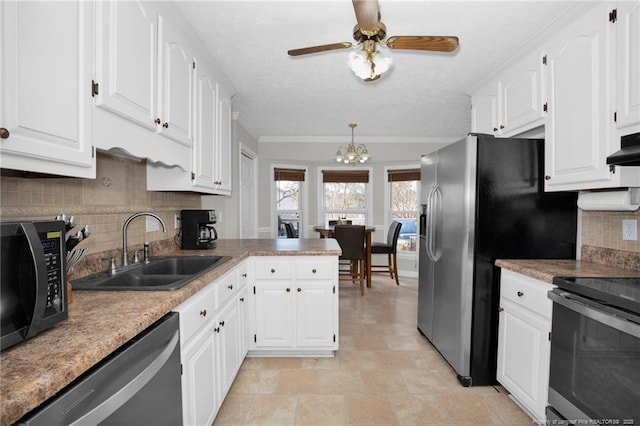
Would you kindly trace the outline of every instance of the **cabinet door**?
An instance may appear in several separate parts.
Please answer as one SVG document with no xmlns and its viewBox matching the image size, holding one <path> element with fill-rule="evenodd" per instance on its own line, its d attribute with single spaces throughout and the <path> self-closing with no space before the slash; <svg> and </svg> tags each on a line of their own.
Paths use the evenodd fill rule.
<svg viewBox="0 0 640 426">
<path fill-rule="evenodd" d="M 507 301 L 501 300 L 502 311 L 499 316 L 499 323 L 497 380 L 521 403 L 539 420 L 545 419 L 545 411 L 547 403 L 548 388 L 550 344 L 548 338 L 550 331 L 550 325 L 549 321 Z"/>
<path fill-rule="evenodd" d="M 616 44 L 617 48 L 616 57 L 617 76 L 616 80 L 617 90 L 617 121 L 618 127 L 622 127 L 640 123 L 640 2 L 617 2 L 617 24 Z"/>
<path fill-rule="evenodd" d="M 295 319 L 296 337 L 296 345 L 299 347 L 332 347 L 335 343 L 334 338 L 335 334 L 334 319 L 334 308 L 335 304 L 333 291 L 334 287 L 331 283 L 318 284 L 298 283 L 296 287 L 296 315 Z"/>
<path fill-rule="evenodd" d="M 293 326 L 293 313 L 294 299 L 293 284 L 285 284 L 266 281 L 262 281 L 255 286 L 255 314 L 257 322 L 255 327 L 256 333 L 256 347 L 285 347 L 292 348 L 294 343 Z"/>
<path fill-rule="evenodd" d="M 217 376 L 219 380 L 219 387 L 221 398 L 225 397 L 231 386 L 240 364 L 239 345 L 238 338 L 240 331 L 240 324 L 236 300 L 234 299 L 229 302 L 226 307 L 221 310 L 218 316 L 218 325 L 216 328 L 220 336 L 217 336 L 219 353 L 218 364 L 219 370 Z"/>
<path fill-rule="evenodd" d="M 215 160 L 214 146 L 217 133 L 217 85 L 210 74 L 209 74 L 198 65 L 196 85 L 196 101 L 197 105 L 196 110 L 197 111 L 195 141 L 193 151 L 194 185 L 209 188 L 214 188 L 215 174 L 214 160 Z"/>
<path fill-rule="evenodd" d="M 230 96 L 221 93 L 219 97 L 219 124 L 219 136 L 216 147 L 216 166 L 217 168 L 216 177 L 218 189 L 226 193 L 231 193 L 231 158 L 232 136 L 232 106 Z"/>
<path fill-rule="evenodd" d="M 0 2 L 0 29 L 2 40 L 0 47 L 0 126 L 9 132 L 8 138 L 0 139 L 0 149 L 2 153 L 2 167 L 6 168 L 89 178 L 95 177 L 95 167 L 91 137 L 91 92 L 93 13 L 93 3 L 82 1 L 56 2 L 10 2 Z"/>
<path fill-rule="evenodd" d="M 99 83 L 99 92 L 96 96 L 96 105 L 118 114 L 143 126 L 155 131 L 157 127 L 158 110 L 156 93 L 158 68 L 157 55 L 157 28 L 158 16 L 148 2 L 133 1 L 129 2 L 115 1 L 97 2 L 97 24 L 96 39 L 97 45 L 96 62 L 97 74 L 96 79 Z"/>
<path fill-rule="evenodd" d="M 498 126 L 502 135 L 513 135 L 541 124 L 544 117 L 542 97 L 543 70 L 542 55 L 535 53 L 521 60 L 511 69 L 505 72 L 501 82 L 501 121 Z"/>
<path fill-rule="evenodd" d="M 187 47 L 184 38 L 168 20 L 160 17 L 159 21 L 160 29 L 160 89 L 159 94 L 161 111 L 160 116 L 162 134 L 186 146 L 191 147 L 193 142 L 192 127 L 193 96 L 194 58 Z"/>
<path fill-rule="evenodd" d="M 546 124 L 545 168 L 546 172 L 545 190 L 579 189 L 615 186 L 614 177 L 606 163 L 606 157 L 615 150 L 612 141 L 613 119 L 611 90 L 612 78 L 611 72 L 612 58 L 612 25 L 609 21 L 610 8 L 607 3 L 590 10 L 586 15 L 549 42 L 547 74 L 548 90 L 548 113 Z"/>
<path fill-rule="evenodd" d="M 216 323 L 212 321 L 198 336 L 194 341 L 183 349 L 181 356 L 183 370 L 182 377 L 182 389 L 183 419 L 185 425 L 212 425 L 221 399 L 216 389 L 215 352 L 214 336 L 215 332 L 213 330 Z"/>
<path fill-rule="evenodd" d="M 478 133 L 493 134 L 498 131 L 498 84 L 492 81 L 477 93 L 473 95 L 472 102 L 472 127 L 473 131 Z"/>
</svg>

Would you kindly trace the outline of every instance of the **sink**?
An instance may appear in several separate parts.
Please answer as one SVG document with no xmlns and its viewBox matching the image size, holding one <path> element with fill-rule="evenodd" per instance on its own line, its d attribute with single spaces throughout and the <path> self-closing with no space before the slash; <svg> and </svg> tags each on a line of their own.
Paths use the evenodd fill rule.
<svg viewBox="0 0 640 426">
<path fill-rule="evenodd" d="M 161 257 L 153 258 L 150 262 L 131 265 L 113 275 L 106 272 L 98 273 L 72 281 L 73 288 L 77 290 L 97 290 L 101 291 L 110 290 L 135 291 L 170 291 L 180 289 L 193 280 L 229 260 L 231 256 L 177 256 L 173 257 Z"/>
</svg>

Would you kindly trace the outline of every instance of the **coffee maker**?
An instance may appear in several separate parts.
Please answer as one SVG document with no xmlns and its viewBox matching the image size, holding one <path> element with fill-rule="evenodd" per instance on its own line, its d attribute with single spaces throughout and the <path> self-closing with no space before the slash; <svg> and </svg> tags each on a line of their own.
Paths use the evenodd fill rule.
<svg viewBox="0 0 640 426">
<path fill-rule="evenodd" d="M 216 247 L 217 231 L 213 225 L 217 222 L 216 210 L 181 210 L 182 245 L 181 249 L 212 249 Z"/>
</svg>

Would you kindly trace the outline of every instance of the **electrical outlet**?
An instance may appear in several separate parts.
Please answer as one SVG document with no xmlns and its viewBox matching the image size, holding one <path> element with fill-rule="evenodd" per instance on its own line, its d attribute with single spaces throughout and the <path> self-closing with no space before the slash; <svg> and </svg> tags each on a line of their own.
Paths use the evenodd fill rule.
<svg viewBox="0 0 640 426">
<path fill-rule="evenodd" d="M 181 218 L 178 214 L 174 214 L 174 229 L 178 229 L 181 228 Z"/>
<path fill-rule="evenodd" d="M 637 231 L 637 219 L 623 219 L 622 224 L 622 230 L 623 240 L 636 241 L 638 240 Z"/>
<path fill-rule="evenodd" d="M 159 231 L 160 229 L 160 224 L 156 219 L 152 217 L 146 216 L 146 232 L 150 232 Z"/>
</svg>

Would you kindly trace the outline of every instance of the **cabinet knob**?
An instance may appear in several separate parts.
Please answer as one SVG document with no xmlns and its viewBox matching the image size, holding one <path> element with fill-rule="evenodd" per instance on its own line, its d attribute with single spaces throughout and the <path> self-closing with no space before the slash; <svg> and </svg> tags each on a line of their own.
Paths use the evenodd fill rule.
<svg viewBox="0 0 640 426">
<path fill-rule="evenodd" d="M 504 310 L 504 308 L 500 307 L 498 308 L 498 312 L 503 312 Z"/>
<path fill-rule="evenodd" d="M 205 316 L 207 315 L 207 310 L 205 309 L 200 311 L 200 315 L 204 317 Z"/>
<path fill-rule="evenodd" d="M 500 125 L 500 129 L 504 129 L 506 127 L 504 125 Z"/>
<path fill-rule="evenodd" d="M 271 273 L 275 273 L 275 269 L 272 268 L 270 271 Z"/>
<path fill-rule="evenodd" d="M 245 298 L 244 300 L 244 297 L 241 297 L 239 300 L 242 302 L 244 302 Z"/>
<path fill-rule="evenodd" d="M 219 325 L 222 327 L 224 327 L 225 323 L 224 321 L 220 321 Z"/>
<path fill-rule="evenodd" d="M 495 126 L 493 129 L 494 133 L 495 132 L 498 130 Z"/>
<path fill-rule="evenodd" d="M 10 134 L 9 130 L 5 128 L 0 128 L 0 137 L 1 139 L 5 139 L 9 138 Z"/>
<path fill-rule="evenodd" d="M 242 275 L 243 278 L 246 278 L 247 276 L 246 272 L 245 274 L 244 272 Z"/>
<path fill-rule="evenodd" d="M 301 288 L 297 288 L 297 292 L 301 292 Z"/>
<path fill-rule="evenodd" d="M 163 129 L 164 128 L 168 128 L 169 126 L 167 122 L 166 122 L 162 124 Z"/>
<path fill-rule="evenodd" d="M 286 288 L 286 292 L 290 292 L 292 290 L 290 288 Z"/>
<path fill-rule="evenodd" d="M 551 176 L 547 175 L 544 176 L 545 180 L 550 180 L 551 178 Z"/>
<path fill-rule="evenodd" d="M 233 285 L 231 283 L 229 286 L 228 284 L 228 289 L 232 290 L 233 289 Z"/>
<path fill-rule="evenodd" d="M 219 333 L 220 332 L 220 328 L 219 327 L 215 327 L 217 328 L 214 328 L 214 332 Z"/>
<path fill-rule="evenodd" d="M 524 293 L 520 291 L 517 292 L 518 297 L 523 297 Z"/>
<path fill-rule="evenodd" d="M 318 271 L 315 269 L 316 268 L 312 269 L 312 273 L 314 274 Z"/>
<path fill-rule="evenodd" d="M 160 118 L 156 118 L 156 120 L 154 122 L 159 125 L 161 124 L 161 122 Z"/>
</svg>

